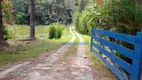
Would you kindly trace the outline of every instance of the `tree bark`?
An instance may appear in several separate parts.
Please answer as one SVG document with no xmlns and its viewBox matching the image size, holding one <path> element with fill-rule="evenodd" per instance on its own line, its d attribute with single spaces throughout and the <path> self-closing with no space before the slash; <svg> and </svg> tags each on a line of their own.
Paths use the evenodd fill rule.
<svg viewBox="0 0 142 80">
<path fill-rule="evenodd" d="M 35 39 L 35 0 L 30 0 L 30 37 L 31 39 Z"/>
<path fill-rule="evenodd" d="M 2 18 L 2 0 L 0 0 L 0 40 L 4 39 L 3 38 L 2 27 L 3 23 Z"/>
<path fill-rule="evenodd" d="M 3 18 L 2 11 L 2 1 L 4 0 L 0 0 L 0 51 L 6 49 L 4 48 L 8 45 L 6 41 L 5 42 L 3 35 L 4 37 L 3 30 L 2 32 L 3 28 L 3 23 L 2 16 Z"/>
</svg>

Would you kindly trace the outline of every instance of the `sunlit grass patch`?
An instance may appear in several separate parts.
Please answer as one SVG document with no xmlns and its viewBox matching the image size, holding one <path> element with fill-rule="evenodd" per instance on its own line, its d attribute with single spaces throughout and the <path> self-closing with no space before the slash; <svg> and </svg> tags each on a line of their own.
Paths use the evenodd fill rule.
<svg viewBox="0 0 142 80">
<path fill-rule="evenodd" d="M 10 25 L 7 27 L 8 31 L 8 35 L 9 37 L 7 38 L 17 40 L 18 39 L 22 39 L 29 38 L 30 32 L 30 26 L 28 25 Z M 48 39 L 49 37 L 49 27 L 53 26 L 58 27 L 59 27 L 64 31 L 62 32 L 66 32 L 67 31 L 63 29 L 65 29 L 65 25 L 61 24 L 54 23 L 56 24 L 48 25 L 43 25 L 35 26 L 35 35 L 37 39 Z M 67 32 L 70 33 L 70 32 L 71 31 Z"/>
<path fill-rule="evenodd" d="M 49 37 L 48 32 L 49 26 L 48 25 L 45 25 L 41 26 L 36 26 L 35 28 L 35 32 L 36 38 L 41 39 L 48 39 L 48 35 Z"/>
<path fill-rule="evenodd" d="M 81 34 L 81 36 L 82 36 L 84 40 L 86 45 L 90 45 L 91 37 L 92 36 L 86 35 Z"/>
<path fill-rule="evenodd" d="M 12 39 L 22 39 L 29 38 L 30 30 L 30 26 L 28 25 L 9 25 L 8 28 L 9 38 Z M 35 36 L 40 39 L 47 39 L 48 37 L 48 25 L 44 25 L 40 26 L 36 26 L 35 29 Z"/>
</svg>

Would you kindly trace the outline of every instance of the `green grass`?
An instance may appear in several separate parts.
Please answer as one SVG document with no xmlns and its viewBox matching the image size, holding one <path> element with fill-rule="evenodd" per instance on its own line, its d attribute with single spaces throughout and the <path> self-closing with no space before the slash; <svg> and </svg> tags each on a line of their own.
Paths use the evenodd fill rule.
<svg viewBox="0 0 142 80">
<path fill-rule="evenodd" d="M 30 30 L 30 26 L 28 25 L 16 25 L 10 26 L 9 24 L 8 29 L 9 33 L 9 37 L 12 39 L 16 39 L 14 40 L 19 39 L 24 39 L 29 37 Z M 35 29 L 36 38 L 44 39 L 48 39 L 48 27 L 50 26 L 45 26 L 47 25 L 43 26 L 36 26 Z"/>
<path fill-rule="evenodd" d="M 65 42 L 71 39 L 72 36 L 69 29 L 67 28 L 66 27 L 63 31 L 63 34 L 61 38 L 59 39 L 48 39 L 49 34 L 48 36 L 49 32 L 48 34 L 49 30 L 49 26 L 51 25 L 44 25 L 40 26 L 36 26 L 35 29 L 35 35 L 37 39 L 47 40 L 59 42 Z M 30 29 L 30 26 L 28 25 L 16 25 L 10 26 L 9 24 L 8 28 L 9 34 L 11 38 L 10 40 L 14 40 L 23 39 L 29 38 L 29 35 L 30 31 L 29 33 Z"/>
<path fill-rule="evenodd" d="M 8 27 L 12 32 L 11 36 L 14 37 L 8 41 L 11 45 L 10 46 L 7 50 L 8 51 L 0 52 L 0 66 L 5 64 L 13 62 L 22 61 L 26 59 L 33 58 L 33 57 L 37 57 L 43 53 L 44 52 L 48 51 L 48 50 L 56 48 L 62 45 L 63 42 L 68 42 L 72 37 L 72 36 L 68 28 L 65 28 L 64 32 L 63 30 L 63 36 L 59 39 L 48 39 L 48 26 L 37 26 L 36 29 L 36 36 L 37 40 L 26 43 L 26 41 L 17 41 L 15 40 L 24 39 L 29 37 L 29 26 L 25 25 L 14 25 L 13 29 L 12 27 Z M 16 44 L 15 41 L 17 42 Z M 15 54 L 16 53 L 18 54 Z"/>
<path fill-rule="evenodd" d="M 91 37 L 88 35 L 79 34 L 83 37 L 83 38 L 85 42 L 88 46 L 90 45 Z"/>
<path fill-rule="evenodd" d="M 34 41 L 27 44 L 23 46 L 21 45 L 17 46 L 13 46 L 13 48 L 9 48 L 10 50 L 9 51 L 5 51 L 0 53 L 0 65 L 5 64 L 11 62 L 21 61 L 25 59 L 36 57 L 37 57 L 43 52 L 45 52 L 51 49 L 59 47 L 59 44 L 57 43 L 52 42 L 48 41 L 38 40 L 40 41 L 36 40 L 38 41 Z M 16 55 L 15 53 L 16 51 Z"/>
<path fill-rule="evenodd" d="M 36 26 L 35 30 L 36 38 L 44 39 L 48 39 L 48 27 L 50 26 Z"/>
</svg>

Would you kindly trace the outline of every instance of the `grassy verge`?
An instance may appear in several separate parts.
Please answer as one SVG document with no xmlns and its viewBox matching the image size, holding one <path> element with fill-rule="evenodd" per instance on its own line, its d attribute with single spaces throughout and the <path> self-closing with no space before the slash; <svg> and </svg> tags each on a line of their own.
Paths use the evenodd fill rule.
<svg viewBox="0 0 142 80">
<path fill-rule="evenodd" d="M 91 37 L 87 35 L 82 35 L 81 33 L 81 35 L 83 38 L 85 42 L 89 47 L 90 45 Z"/>
<path fill-rule="evenodd" d="M 21 61 L 25 59 L 37 57 L 43 52 L 45 52 L 49 50 L 50 49 L 56 48 L 60 45 L 58 44 L 57 43 L 44 40 L 35 40 L 37 41 L 28 42 L 28 44 L 26 43 L 25 42 L 23 46 L 23 41 L 22 44 L 19 44 L 15 46 L 9 46 L 11 47 L 7 49 L 9 50 L 0 53 L 0 65 L 6 64 L 10 62 L 14 62 Z M 20 43 L 22 42 L 17 42 Z"/>
</svg>

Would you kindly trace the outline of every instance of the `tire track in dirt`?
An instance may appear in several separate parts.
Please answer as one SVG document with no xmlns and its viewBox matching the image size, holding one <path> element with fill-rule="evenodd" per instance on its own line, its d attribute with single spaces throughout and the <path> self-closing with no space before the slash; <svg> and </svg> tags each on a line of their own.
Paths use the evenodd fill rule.
<svg viewBox="0 0 142 80">
<path fill-rule="evenodd" d="M 73 36 L 71 40 L 65 45 L 60 48 L 59 50 L 49 57 L 47 58 L 43 64 L 39 64 L 35 67 L 31 67 L 34 69 L 36 69 L 28 74 L 29 76 L 26 78 L 22 80 L 64 80 L 64 76 L 63 79 L 61 78 L 62 74 L 63 76 L 65 75 L 58 72 L 58 71 L 64 68 L 64 66 L 60 66 L 61 63 L 61 65 L 64 64 L 61 59 L 63 58 L 65 52 L 66 53 L 69 49 L 70 47 L 73 43 L 75 39 L 75 34 L 73 32 L 71 27 L 70 26 L 70 31 Z M 42 72 L 41 70 L 46 70 Z"/>
<path fill-rule="evenodd" d="M 30 62 L 25 62 L 22 64 L 18 64 L 12 67 L 1 72 L 0 73 L 0 79 L 6 77 L 7 74 L 21 67 L 22 66 L 24 66 L 30 64 Z"/>
<path fill-rule="evenodd" d="M 90 66 L 90 64 L 86 55 L 86 48 L 84 44 L 85 44 L 83 39 L 80 35 L 80 34 L 75 31 L 74 30 L 75 34 L 79 37 L 79 44 L 77 50 L 77 54 L 74 60 L 73 59 L 73 64 L 71 65 L 72 67 L 72 71 L 73 69 L 72 74 L 78 74 L 81 76 L 76 77 L 76 79 L 74 80 L 94 80 L 93 77 L 93 71 Z"/>
</svg>

